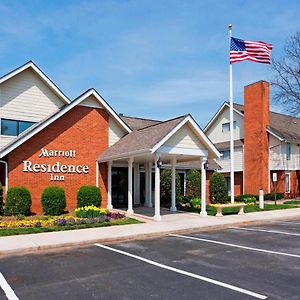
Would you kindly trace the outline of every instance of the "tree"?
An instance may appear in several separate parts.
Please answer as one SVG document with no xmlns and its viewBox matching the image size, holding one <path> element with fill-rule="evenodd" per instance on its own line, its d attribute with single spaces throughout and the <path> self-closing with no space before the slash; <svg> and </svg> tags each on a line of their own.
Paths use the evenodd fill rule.
<svg viewBox="0 0 300 300">
<path fill-rule="evenodd" d="M 167 205 L 171 202 L 171 190 L 172 174 L 170 169 L 163 169 L 161 173 L 161 203 Z M 180 177 L 178 173 L 176 173 L 176 198 L 182 194 L 181 188 L 181 184 Z"/>
<path fill-rule="evenodd" d="M 228 200 L 228 195 L 226 182 L 225 177 L 221 174 L 222 173 L 214 172 L 210 179 L 209 187 L 210 191 L 210 197 L 211 203 L 226 203 Z"/>
<path fill-rule="evenodd" d="M 186 195 L 188 196 L 192 196 L 196 198 L 200 198 L 201 196 L 201 177 L 200 172 L 195 169 L 194 169 L 187 171 L 186 184 Z"/>
<path fill-rule="evenodd" d="M 300 115 L 300 32 L 297 32 L 294 36 L 290 37 L 290 38 L 286 43 L 284 49 L 284 57 L 279 59 L 272 59 L 272 67 L 275 73 L 275 75 L 271 83 L 275 88 L 276 91 L 274 96 L 274 100 L 278 103 L 280 103 L 286 106 L 290 113 L 297 115 Z"/>
</svg>

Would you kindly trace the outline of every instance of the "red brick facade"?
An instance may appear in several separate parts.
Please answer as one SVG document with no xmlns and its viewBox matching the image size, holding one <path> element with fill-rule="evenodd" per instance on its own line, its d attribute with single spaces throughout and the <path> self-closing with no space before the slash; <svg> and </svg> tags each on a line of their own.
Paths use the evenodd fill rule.
<svg viewBox="0 0 300 300">
<path fill-rule="evenodd" d="M 285 176 L 286 172 L 284 171 L 276 171 L 277 174 L 277 180 L 276 191 L 282 193 L 284 193 L 285 198 L 294 198 L 299 196 L 299 171 L 293 171 L 289 172 L 290 174 L 290 193 L 285 193 Z M 275 186 L 273 181 L 272 180 L 272 175 L 275 171 L 271 173 L 271 177 L 270 188 L 271 192 L 275 192 Z"/>
<path fill-rule="evenodd" d="M 245 87 L 244 92 L 244 175 L 244 192 L 247 194 L 258 194 L 261 189 L 267 192 L 269 187 L 269 147 L 268 134 L 266 129 L 269 124 L 269 83 L 264 81 L 260 81 Z"/>
<path fill-rule="evenodd" d="M 81 185 L 96 185 L 96 159 L 104 150 L 108 148 L 108 136 L 109 132 L 108 115 L 105 110 L 81 106 L 77 106 L 58 119 L 11 152 L 6 159 L 9 166 L 9 186 L 24 186 L 30 190 L 32 198 L 32 212 L 42 212 L 40 197 L 44 188 L 50 185 L 56 185 L 61 186 L 65 189 L 68 210 L 73 210 L 76 206 L 76 193 Z M 64 181 L 51 181 L 50 177 L 50 173 L 23 172 L 24 164 L 24 160 L 33 162 L 31 164 L 54 164 L 58 162 L 65 165 L 77 165 L 88 166 L 88 174 L 78 174 L 58 173 L 54 175 L 64 175 Z M 107 200 L 107 169 L 106 164 L 101 164 L 99 170 L 99 184 L 102 194 L 102 206 L 106 208 Z M 76 157 L 39 157 L 42 148 L 49 150 L 62 150 L 67 151 L 72 150 L 76 151 Z"/>
</svg>

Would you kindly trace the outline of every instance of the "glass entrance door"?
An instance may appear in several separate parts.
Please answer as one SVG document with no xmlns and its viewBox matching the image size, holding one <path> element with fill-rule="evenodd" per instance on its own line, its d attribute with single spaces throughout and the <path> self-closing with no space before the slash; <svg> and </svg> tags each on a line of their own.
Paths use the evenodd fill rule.
<svg viewBox="0 0 300 300">
<path fill-rule="evenodd" d="M 127 207 L 128 203 L 128 170 L 127 168 L 117 167 L 113 167 L 112 170 L 112 206 L 116 208 Z"/>
</svg>

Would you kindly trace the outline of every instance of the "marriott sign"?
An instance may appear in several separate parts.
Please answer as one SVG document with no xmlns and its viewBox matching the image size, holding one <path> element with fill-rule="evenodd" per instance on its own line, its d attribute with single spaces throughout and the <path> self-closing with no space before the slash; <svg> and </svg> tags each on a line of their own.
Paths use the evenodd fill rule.
<svg viewBox="0 0 300 300">
<path fill-rule="evenodd" d="M 45 164 L 33 163 L 29 160 L 25 160 L 23 163 L 23 172 L 46 173 L 50 173 L 50 181 L 64 181 L 64 175 L 60 174 L 88 174 L 89 170 L 89 166 L 85 165 L 62 164 L 58 161 L 52 164 Z M 67 150 L 69 151 L 61 150 L 49 150 L 43 148 L 38 156 L 39 158 L 44 157 L 55 157 L 72 158 L 76 158 L 76 150 Z"/>
</svg>

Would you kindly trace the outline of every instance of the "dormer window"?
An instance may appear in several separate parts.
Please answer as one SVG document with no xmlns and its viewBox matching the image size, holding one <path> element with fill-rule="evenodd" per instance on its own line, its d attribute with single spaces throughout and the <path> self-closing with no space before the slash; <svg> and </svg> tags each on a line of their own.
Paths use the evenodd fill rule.
<svg viewBox="0 0 300 300">
<path fill-rule="evenodd" d="M 222 126 L 222 132 L 230 132 L 230 122 L 226 122 L 228 123 L 223 123 Z M 233 128 L 236 129 L 236 121 L 233 121 Z"/>
<path fill-rule="evenodd" d="M 34 122 L 24 121 L 15 120 L 7 119 L 1 119 L 1 135 L 12 136 L 17 136 L 24 131 L 34 124 Z"/>
</svg>

